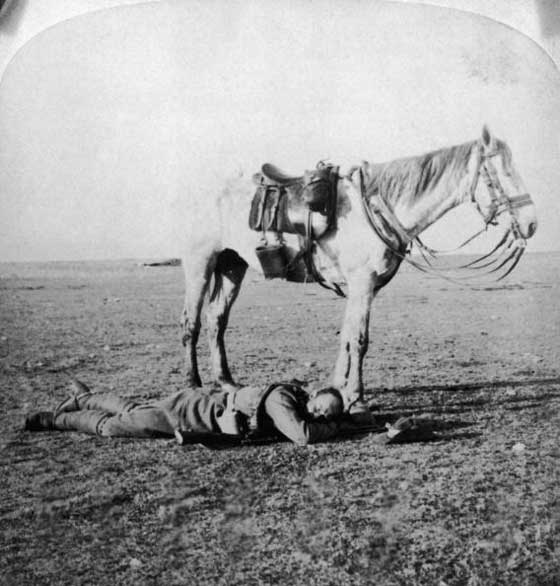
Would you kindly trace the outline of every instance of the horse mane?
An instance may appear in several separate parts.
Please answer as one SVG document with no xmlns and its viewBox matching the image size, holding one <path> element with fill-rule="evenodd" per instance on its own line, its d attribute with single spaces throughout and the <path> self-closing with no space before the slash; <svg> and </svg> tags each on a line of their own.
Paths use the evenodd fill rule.
<svg viewBox="0 0 560 586">
<path fill-rule="evenodd" d="M 398 159 L 389 162 L 376 164 L 368 164 L 366 192 L 369 196 L 380 193 L 388 204 L 393 205 L 404 198 L 412 202 L 418 199 L 425 192 L 434 188 L 442 181 L 457 181 L 466 171 L 473 147 L 478 144 L 476 140 L 466 143 L 441 149 L 421 155 Z"/>
</svg>

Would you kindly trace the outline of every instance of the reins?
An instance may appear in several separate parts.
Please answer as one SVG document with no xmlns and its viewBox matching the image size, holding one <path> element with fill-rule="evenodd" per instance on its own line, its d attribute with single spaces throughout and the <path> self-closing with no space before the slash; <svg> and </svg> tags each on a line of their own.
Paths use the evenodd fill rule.
<svg viewBox="0 0 560 586">
<path fill-rule="evenodd" d="M 362 169 L 359 170 L 361 194 L 361 200 L 366 217 L 370 225 L 376 234 L 389 250 L 402 261 L 406 262 L 418 270 L 427 274 L 435 274 L 441 278 L 462 285 L 464 284 L 450 277 L 434 271 L 429 265 L 425 266 L 415 261 L 408 256 L 410 249 L 411 240 L 406 241 L 399 238 L 401 246 L 397 249 L 387 236 L 379 226 L 376 218 L 366 198 L 365 194 Z"/>
</svg>

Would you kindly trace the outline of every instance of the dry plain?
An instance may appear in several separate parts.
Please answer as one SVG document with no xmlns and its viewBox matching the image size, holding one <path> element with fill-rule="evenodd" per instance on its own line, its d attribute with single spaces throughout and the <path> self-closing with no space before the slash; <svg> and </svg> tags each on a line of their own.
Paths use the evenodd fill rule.
<svg viewBox="0 0 560 586">
<path fill-rule="evenodd" d="M 374 303 L 370 348 L 364 366 L 366 397 L 379 421 L 392 421 L 402 414 L 424 415 L 436 421 L 437 441 L 386 447 L 376 433 L 303 448 L 285 442 L 215 449 L 163 440 L 104 439 L 72 433 L 28 433 L 21 430 L 25 412 L 51 407 L 67 395 L 66 369 L 97 389 L 138 397 L 160 397 L 183 387 L 183 363 L 179 324 L 183 287 L 180 267 L 145 268 L 136 261 L 0 264 L 0 373 L 1 429 L 0 584 L 185 585 L 319 584 L 323 585 L 559 585 L 560 574 L 560 253 L 528 253 L 508 280 L 473 292 L 403 267 Z M 264 281 L 250 274 L 232 314 L 227 338 L 231 368 L 240 382 L 254 384 L 297 377 L 312 387 L 327 383 L 336 354 L 344 301 L 317 286 Z M 209 382 L 204 337 L 201 341 L 204 379 Z"/>
</svg>

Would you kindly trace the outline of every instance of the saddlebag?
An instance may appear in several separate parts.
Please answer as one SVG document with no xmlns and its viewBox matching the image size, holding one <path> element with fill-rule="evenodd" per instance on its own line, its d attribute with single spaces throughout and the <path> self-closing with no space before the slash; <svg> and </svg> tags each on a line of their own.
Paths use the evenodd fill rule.
<svg viewBox="0 0 560 586">
<path fill-rule="evenodd" d="M 313 281 L 313 277 L 308 271 L 303 258 L 296 250 L 284 244 L 263 244 L 255 249 L 256 254 L 262 267 L 265 279 L 281 278 L 292 282 L 307 283 Z"/>
<path fill-rule="evenodd" d="M 286 274 L 286 267 L 288 263 L 287 256 L 286 245 L 282 244 L 276 245 L 269 245 L 267 244 L 256 247 L 255 251 L 263 270 L 264 276 L 267 279 L 280 278 L 285 278 Z"/>
</svg>

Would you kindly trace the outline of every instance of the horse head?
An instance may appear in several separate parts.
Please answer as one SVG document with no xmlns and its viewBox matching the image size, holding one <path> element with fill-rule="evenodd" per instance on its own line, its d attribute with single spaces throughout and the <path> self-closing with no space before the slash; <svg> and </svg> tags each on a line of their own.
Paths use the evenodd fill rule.
<svg viewBox="0 0 560 586">
<path fill-rule="evenodd" d="M 537 227 L 536 208 L 524 185 L 523 181 L 513 164 L 511 149 L 505 142 L 495 137 L 485 124 L 483 128 L 481 137 L 477 143 L 477 154 L 476 165 L 470 192 L 471 201 L 475 204 L 486 224 L 495 224 L 504 219 L 508 224 L 507 228 L 513 232 L 516 237 L 523 239 L 527 239 L 533 236 Z"/>
</svg>

